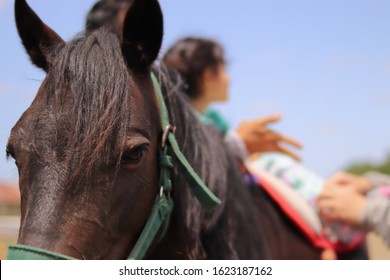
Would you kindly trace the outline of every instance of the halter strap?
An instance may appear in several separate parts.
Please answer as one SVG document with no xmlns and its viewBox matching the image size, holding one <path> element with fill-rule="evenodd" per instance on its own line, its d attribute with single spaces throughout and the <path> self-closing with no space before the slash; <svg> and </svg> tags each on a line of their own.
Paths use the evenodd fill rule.
<svg viewBox="0 0 390 280">
<path fill-rule="evenodd" d="M 24 245 L 17 244 L 13 245 L 10 245 L 9 248 L 7 256 L 7 260 L 73 260 L 75 259 L 61 254 L 56 253 L 46 250 L 38 248 L 28 246 Z"/>
<path fill-rule="evenodd" d="M 169 143 L 171 148 L 179 162 L 183 172 L 184 172 L 188 183 L 189 183 L 193 194 L 199 201 L 206 210 L 211 211 L 215 210 L 215 208 L 219 206 L 221 202 L 208 188 L 199 176 L 193 169 L 184 155 L 181 151 L 178 144 L 175 136 L 172 130 L 170 130 L 166 133 L 168 133 L 167 140 Z M 151 75 L 153 83 L 159 103 L 160 107 L 160 115 L 161 125 L 163 129 L 169 127 L 173 127 L 170 123 L 169 118 L 168 111 L 163 97 L 161 88 L 157 79 L 153 72 Z"/>
</svg>

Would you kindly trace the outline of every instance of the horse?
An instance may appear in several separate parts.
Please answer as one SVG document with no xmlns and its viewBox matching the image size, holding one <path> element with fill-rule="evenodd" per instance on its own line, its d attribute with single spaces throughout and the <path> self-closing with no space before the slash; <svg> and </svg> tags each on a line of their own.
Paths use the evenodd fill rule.
<svg viewBox="0 0 390 280">
<path fill-rule="evenodd" d="M 137 257 L 148 259 L 320 259 L 320 250 L 313 247 L 263 190 L 255 184 L 247 184 L 236 160 L 227 149 L 218 133 L 200 122 L 180 90 L 180 85 L 172 81 L 169 74 L 162 65 L 153 66 L 159 54 L 163 37 L 163 17 L 158 0 L 136 0 L 126 14 L 121 42 L 114 34 L 104 30 L 80 34 L 67 43 L 53 30 L 45 24 L 24 0 L 15 0 L 15 15 L 18 32 L 32 63 L 46 72 L 46 76 L 31 105 L 13 127 L 7 145 L 7 156 L 13 158 L 18 168 L 21 197 L 21 221 L 17 246 L 13 249 L 61 259 L 126 259 L 138 247 L 140 240 L 149 240 Z M 171 210 L 153 230 L 154 234 L 143 236 L 157 203 L 163 199 Z M 161 121 L 165 111 L 170 125 L 165 127 Z M 158 98 L 157 79 L 162 88 L 162 98 Z M 199 194 L 204 194 L 211 201 L 208 206 Z M 209 188 L 200 190 L 203 181 Z M 359 256 L 355 251 L 346 258 Z M 162 187 L 163 180 L 168 187 Z"/>
</svg>

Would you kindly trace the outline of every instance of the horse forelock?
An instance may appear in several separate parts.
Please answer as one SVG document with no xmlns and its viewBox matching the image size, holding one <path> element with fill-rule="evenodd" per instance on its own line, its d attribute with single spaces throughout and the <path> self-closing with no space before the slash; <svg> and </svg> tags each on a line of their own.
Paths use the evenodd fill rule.
<svg viewBox="0 0 390 280">
<path fill-rule="evenodd" d="M 126 138 L 130 114 L 129 104 L 131 96 L 131 78 L 123 58 L 119 42 L 115 35 L 101 30 L 84 36 L 80 36 L 55 51 L 55 56 L 39 95 L 41 99 L 36 108 L 35 127 L 38 131 L 34 135 L 35 146 L 45 146 L 37 151 L 54 150 L 57 159 L 63 166 L 71 169 L 67 180 L 82 180 L 92 173 L 94 168 L 114 165 L 118 167 Z M 40 155 L 44 158 L 48 155 Z"/>
</svg>

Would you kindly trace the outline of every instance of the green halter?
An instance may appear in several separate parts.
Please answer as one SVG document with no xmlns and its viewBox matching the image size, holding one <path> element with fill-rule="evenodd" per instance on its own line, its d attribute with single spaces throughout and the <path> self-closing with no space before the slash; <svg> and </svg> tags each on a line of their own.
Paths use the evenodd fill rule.
<svg viewBox="0 0 390 280">
<path fill-rule="evenodd" d="M 157 235 L 160 231 L 160 236 L 159 241 L 163 238 L 168 228 L 171 214 L 173 209 L 173 201 L 170 195 L 172 189 L 171 176 L 171 172 L 173 168 L 172 158 L 169 154 L 169 149 L 171 149 L 179 164 L 191 188 L 193 194 L 207 211 L 213 211 L 221 202 L 207 187 L 193 169 L 180 149 L 174 134 L 175 128 L 170 124 L 168 112 L 162 93 L 161 88 L 155 75 L 151 74 L 154 87 L 160 107 L 160 117 L 163 134 L 160 149 L 159 147 L 160 169 L 160 190 L 156 197 L 151 213 L 147 221 L 141 234 L 128 258 L 134 260 L 143 258 Z M 38 248 L 31 247 L 23 245 L 10 245 L 9 248 L 7 259 L 12 260 L 72 260 L 73 258 Z"/>
</svg>

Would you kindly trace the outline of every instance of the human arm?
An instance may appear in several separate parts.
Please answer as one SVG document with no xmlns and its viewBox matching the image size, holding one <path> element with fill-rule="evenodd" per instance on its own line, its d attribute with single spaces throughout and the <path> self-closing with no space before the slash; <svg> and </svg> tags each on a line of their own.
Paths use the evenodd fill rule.
<svg viewBox="0 0 390 280">
<path fill-rule="evenodd" d="M 373 182 L 370 179 L 363 176 L 359 176 L 344 172 L 338 172 L 327 180 L 324 186 L 324 190 L 325 189 L 333 187 L 349 187 L 362 194 L 364 194 L 370 191 L 374 186 Z"/>
<path fill-rule="evenodd" d="M 328 179 L 325 185 L 325 189 L 327 186 L 344 187 L 348 186 L 354 188 L 358 192 L 364 194 L 368 193 L 370 191 L 374 188 L 382 186 L 390 186 L 390 176 L 374 171 L 366 172 L 363 176 L 359 176 L 352 174 L 344 172 L 339 172 L 334 175 Z"/>
<path fill-rule="evenodd" d="M 362 226 L 367 229 L 372 230 L 379 234 L 390 247 L 390 197 L 382 195 L 380 191 L 366 195 L 358 190 L 363 190 L 362 186 L 358 187 L 351 185 L 351 180 L 348 181 L 340 187 L 337 180 L 328 180 L 325 185 L 323 190 L 318 197 L 317 204 L 320 213 L 326 220 L 333 221 L 339 221 L 358 226 Z M 346 178 L 344 175 L 339 177 Z"/>
<path fill-rule="evenodd" d="M 369 198 L 368 196 L 366 204 L 363 211 L 362 218 L 361 222 L 363 226 L 374 231 L 383 238 L 386 244 L 390 247 L 390 198 L 383 196 L 374 196 Z"/>
<path fill-rule="evenodd" d="M 390 247 L 390 200 L 388 197 L 377 195 L 371 197 L 367 197 L 357 192 L 352 187 L 346 187 L 344 188 L 329 188 L 324 190 L 320 195 L 318 199 L 318 207 L 321 214 L 327 221 L 340 221 L 357 226 L 361 226 L 369 230 L 372 230 L 382 237 L 386 244 Z"/>
<path fill-rule="evenodd" d="M 372 188 L 374 188 L 384 186 L 390 186 L 390 176 L 376 171 L 371 171 L 366 173 L 362 176 L 362 177 L 369 181 L 371 184 Z"/>
</svg>

